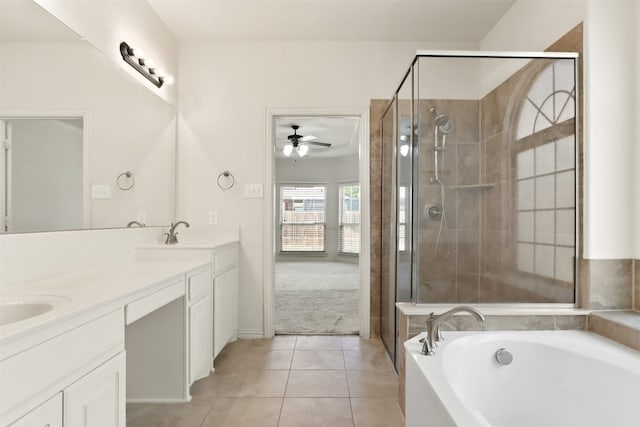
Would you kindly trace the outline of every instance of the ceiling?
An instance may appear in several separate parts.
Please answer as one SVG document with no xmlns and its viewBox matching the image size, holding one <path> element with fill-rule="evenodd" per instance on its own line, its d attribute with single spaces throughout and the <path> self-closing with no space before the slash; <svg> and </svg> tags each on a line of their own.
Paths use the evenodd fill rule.
<svg viewBox="0 0 640 427">
<path fill-rule="evenodd" d="M 309 144 L 309 151 L 306 157 L 313 158 L 328 158 L 343 157 L 358 154 L 359 121 L 360 117 L 350 116 L 288 116 L 275 118 L 275 129 L 276 157 L 285 158 L 282 149 L 287 142 L 287 136 L 293 134 L 291 126 L 295 124 L 300 126 L 296 134 L 306 136 L 311 135 L 316 137 L 315 141 L 331 143 L 331 147 L 322 147 Z M 297 158 L 297 154 L 293 153 L 291 158 Z"/>
<path fill-rule="evenodd" d="M 479 42 L 516 0 L 147 0 L 151 6 L 179 40 L 213 40 L 350 41 L 420 41 L 443 42 Z"/>
</svg>

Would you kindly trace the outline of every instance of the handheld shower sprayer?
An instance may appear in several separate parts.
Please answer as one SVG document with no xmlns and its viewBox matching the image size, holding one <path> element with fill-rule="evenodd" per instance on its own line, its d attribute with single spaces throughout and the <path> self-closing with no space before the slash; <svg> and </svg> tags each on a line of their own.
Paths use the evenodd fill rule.
<svg viewBox="0 0 640 427">
<path fill-rule="evenodd" d="M 442 162 L 442 174 L 444 174 L 444 168 L 446 144 L 447 135 L 453 131 L 454 125 L 450 118 L 446 115 L 442 113 L 435 107 L 431 107 L 430 110 L 436 116 L 434 120 L 434 174 L 430 179 L 431 184 L 438 184 L 440 187 L 440 199 L 439 203 L 438 216 L 433 216 L 434 212 L 425 210 L 425 215 L 430 219 L 431 217 L 439 219 L 439 228 L 435 246 L 437 255 L 440 259 L 446 259 L 450 257 L 451 249 L 447 241 L 448 230 L 446 220 L 445 193 L 445 186 L 441 179 L 441 168 L 439 163 Z M 439 139 L 440 134 L 443 136 Z"/>
</svg>

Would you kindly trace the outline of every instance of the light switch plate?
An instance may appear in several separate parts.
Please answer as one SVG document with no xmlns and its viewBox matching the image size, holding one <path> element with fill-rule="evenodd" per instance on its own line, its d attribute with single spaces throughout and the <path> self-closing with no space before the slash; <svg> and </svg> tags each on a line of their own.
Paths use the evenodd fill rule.
<svg viewBox="0 0 640 427">
<path fill-rule="evenodd" d="M 263 196 L 263 184 L 245 184 L 244 189 L 244 197 L 247 198 L 262 198 Z"/>
<path fill-rule="evenodd" d="M 111 197 L 111 186 L 109 185 L 92 185 L 91 190 L 91 198 L 94 199 L 110 199 Z"/>
</svg>

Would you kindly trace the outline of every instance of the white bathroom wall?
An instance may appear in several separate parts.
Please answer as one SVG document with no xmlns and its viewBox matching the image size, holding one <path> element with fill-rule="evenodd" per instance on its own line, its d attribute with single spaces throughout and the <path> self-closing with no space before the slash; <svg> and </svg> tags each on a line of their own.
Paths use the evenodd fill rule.
<svg viewBox="0 0 640 427">
<path fill-rule="evenodd" d="M 606 2 L 593 0 L 588 2 L 585 36 L 585 174 L 587 179 L 585 189 L 585 257 L 622 259 L 634 257 L 634 232 L 640 220 L 633 215 L 634 205 L 634 186 L 638 185 L 635 180 L 634 149 L 637 140 L 634 89 L 639 75 L 631 56 L 637 42 L 635 29 L 638 25 L 634 6 L 635 0 L 611 0 Z"/>
<path fill-rule="evenodd" d="M 122 59 L 118 46 L 123 40 L 131 46 L 142 48 L 148 57 L 153 59 L 162 68 L 177 79 L 178 67 L 178 43 L 175 37 L 145 0 L 107 1 L 47 0 L 33 0 L 103 53 L 119 66 L 150 90 L 160 96 L 173 105 L 177 105 L 178 92 L 177 85 L 165 85 L 161 88 L 157 88 Z"/>
<path fill-rule="evenodd" d="M 263 330 L 264 201 L 260 199 L 247 199 L 242 196 L 245 183 L 265 183 L 266 149 L 266 109 L 357 109 L 365 112 L 372 98 L 388 99 L 396 89 L 417 49 L 476 49 L 475 45 L 451 44 L 360 42 L 185 42 L 180 49 L 180 100 L 178 181 L 179 185 L 179 219 L 185 219 L 195 224 L 206 225 L 208 211 L 216 210 L 220 226 L 239 226 L 241 230 L 240 270 L 241 298 L 240 332 L 259 333 Z M 216 176 L 227 169 L 234 174 L 237 182 L 233 190 L 223 191 L 216 186 Z"/>
<path fill-rule="evenodd" d="M 156 243 L 162 240 L 162 228 L 148 228 L 100 230 L 15 234 L 0 235 L 0 290 L 5 288 L 40 279 L 112 264 L 129 262 L 134 260 L 136 246 L 149 243 Z"/>
<path fill-rule="evenodd" d="M 633 114 L 635 110 L 634 88 L 638 77 L 630 53 L 635 51 L 637 18 L 636 0 L 571 0 L 549 1 L 518 0 L 480 44 L 483 50 L 543 50 L 580 22 L 584 21 L 584 56 L 585 146 L 584 255 L 588 258 L 629 258 L 634 256 L 633 232 L 639 234 L 633 215 L 634 182 L 638 182 L 632 166 L 635 127 Z"/>
<path fill-rule="evenodd" d="M 531 51 L 542 51 L 571 29 L 584 20 L 586 15 L 586 0 L 516 0 L 512 7 L 483 39 L 480 43 L 480 50 Z"/>
<path fill-rule="evenodd" d="M 325 207 L 325 246 L 326 258 L 322 258 L 323 261 L 334 261 L 338 259 L 339 247 L 339 185 L 346 183 L 357 183 L 359 179 L 359 162 L 357 154 L 338 158 L 278 158 L 275 165 L 276 169 L 276 184 L 296 184 L 300 183 L 325 184 L 327 188 Z M 304 259 L 308 261 L 308 257 L 282 254 L 277 256 L 277 261 L 284 261 Z M 347 260 L 356 260 L 351 256 Z M 281 209 L 278 203 L 277 210 Z M 275 197 L 279 197 L 278 192 Z"/>
</svg>

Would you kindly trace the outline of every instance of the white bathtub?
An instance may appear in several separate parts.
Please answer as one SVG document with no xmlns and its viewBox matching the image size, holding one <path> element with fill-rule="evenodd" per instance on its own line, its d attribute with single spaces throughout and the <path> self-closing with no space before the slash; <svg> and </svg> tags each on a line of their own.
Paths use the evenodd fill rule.
<svg viewBox="0 0 640 427">
<path fill-rule="evenodd" d="M 440 343 L 434 356 L 420 355 L 422 344 L 418 342 L 421 335 L 406 342 L 406 427 L 477 426 L 516 427 L 530 426 L 541 427 L 605 427 L 640 426 L 640 353 L 595 334 L 581 331 L 528 331 L 524 332 L 443 332 L 445 340 Z M 501 348 L 506 348 L 514 355 L 511 365 L 500 365 L 495 358 L 495 352 Z"/>
</svg>

